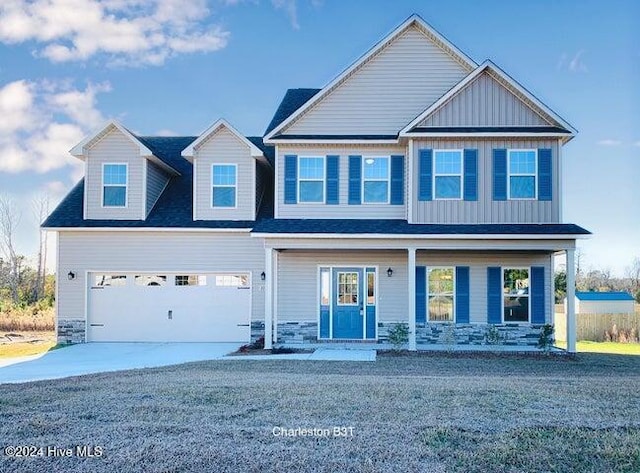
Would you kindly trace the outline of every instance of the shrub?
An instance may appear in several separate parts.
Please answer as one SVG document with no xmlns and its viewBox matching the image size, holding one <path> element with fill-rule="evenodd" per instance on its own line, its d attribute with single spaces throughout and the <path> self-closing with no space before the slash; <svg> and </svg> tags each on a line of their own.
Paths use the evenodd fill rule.
<svg viewBox="0 0 640 473">
<path fill-rule="evenodd" d="M 640 339 L 639 333 L 637 328 L 633 327 L 626 329 L 619 329 L 615 323 L 610 330 L 606 330 L 604 334 L 604 340 L 607 342 L 630 343 L 638 343 Z"/>
<path fill-rule="evenodd" d="M 502 335 L 499 330 L 495 325 L 491 325 L 486 329 L 484 339 L 488 345 L 497 345 L 502 344 L 505 340 L 505 336 Z"/>
<path fill-rule="evenodd" d="M 539 337 L 537 346 L 538 348 L 547 352 L 550 350 L 553 345 L 554 340 L 553 336 L 554 332 L 554 326 L 549 324 L 544 324 L 541 330 Z"/>
<path fill-rule="evenodd" d="M 408 341 L 409 337 L 409 329 L 408 324 L 404 323 L 397 323 L 388 331 L 388 340 L 393 346 L 395 351 L 400 351 L 403 347 Z"/>
</svg>

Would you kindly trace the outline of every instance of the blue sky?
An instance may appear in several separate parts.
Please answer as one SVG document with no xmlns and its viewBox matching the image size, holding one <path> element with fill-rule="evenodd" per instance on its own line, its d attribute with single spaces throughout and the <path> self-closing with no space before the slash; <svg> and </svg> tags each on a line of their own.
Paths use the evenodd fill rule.
<svg viewBox="0 0 640 473">
<path fill-rule="evenodd" d="M 262 134 L 287 87 L 322 87 L 411 14 L 417 13 L 477 62 L 491 59 L 579 130 L 579 135 L 564 148 L 564 220 L 584 226 L 596 235 L 581 244 L 584 267 L 607 268 L 620 275 L 635 256 L 640 256 L 640 74 L 640 3 L 636 1 L 538 1 L 534 2 L 369 0 L 362 1 L 310 0 L 3 0 L 0 6 L 0 192 L 13 196 L 23 210 L 18 249 L 27 254 L 35 253 L 36 232 L 29 201 L 37 194 L 48 193 L 55 204 L 81 176 L 80 164 L 66 151 L 107 118 L 117 118 L 135 133 L 197 135 L 222 116 L 247 135 Z"/>
</svg>

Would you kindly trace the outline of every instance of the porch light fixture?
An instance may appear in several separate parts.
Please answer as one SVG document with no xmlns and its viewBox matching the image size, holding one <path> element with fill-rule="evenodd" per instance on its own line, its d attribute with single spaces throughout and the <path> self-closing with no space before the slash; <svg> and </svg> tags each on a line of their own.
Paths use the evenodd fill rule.
<svg viewBox="0 0 640 473">
<path fill-rule="evenodd" d="M 261 280 L 264 281 L 266 280 L 266 273 L 263 271 L 260 275 Z"/>
<path fill-rule="evenodd" d="M 389 267 L 387 270 L 387 275 L 388 277 L 392 277 L 393 273 L 393 269 Z"/>
<path fill-rule="evenodd" d="M 67 275 L 69 281 L 74 280 L 76 277 L 76 273 L 72 271 L 68 271 L 70 272 Z"/>
</svg>

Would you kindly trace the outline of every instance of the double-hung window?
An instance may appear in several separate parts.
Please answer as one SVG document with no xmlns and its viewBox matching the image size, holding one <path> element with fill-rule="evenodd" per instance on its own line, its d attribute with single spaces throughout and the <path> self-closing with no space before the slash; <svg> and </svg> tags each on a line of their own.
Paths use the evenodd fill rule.
<svg viewBox="0 0 640 473">
<path fill-rule="evenodd" d="M 233 164 L 212 164 L 212 207 L 232 208 L 236 206 L 237 182 L 237 167 Z"/>
<path fill-rule="evenodd" d="M 127 164 L 103 164 L 103 207 L 126 207 L 127 201 L 128 168 Z"/>
<path fill-rule="evenodd" d="M 537 199 L 537 154 L 536 150 L 508 150 L 508 179 L 509 199 Z"/>
<path fill-rule="evenodd" d="M 454 276 L 455 272 L 453 267 L 434 267 L 427 270 L 427 294 L 428 320 L 431 322 L 454 322 L 454 291 L 455 285 Z"/>
<path fill-rule="evenodd" d="M 461 150 L 436 150 L 434 153 L 434 195 L 435 199 L 462 199 L 463 180 L 463 154 Z"/>
<path fill-rule="evenodd" d="M 388 203 L 389 201 L 390 170 L 389 157 L 365 157 L 363 160 L 363 196 L 362 201 L 365 203 Z"/>
<path fill-rule="evenodd" d="M 530 313 L 529 280 L 529 268 L 505 268 L 503 271 L 503 310 L 505 323 L 514 322 L 528 322 Z"/>
<path fill-rule="evenodd" d="M 299 164 L 298 187 L 299 197 L 298 201 L 302 203 L 325 203 L 325 159 L 322 157 L 299 157 Z"/>
</svg>

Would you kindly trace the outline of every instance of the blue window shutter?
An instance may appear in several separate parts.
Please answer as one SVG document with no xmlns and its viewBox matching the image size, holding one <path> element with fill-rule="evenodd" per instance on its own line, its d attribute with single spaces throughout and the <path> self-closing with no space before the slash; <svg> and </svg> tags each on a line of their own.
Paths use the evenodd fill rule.
<svg viewBox="0 0 640 473">
<path fill-rule="evenodd" d="M 285 161 L 285 165 L 284 200 L 284 204 L 293 204 L 297 203 L 297 155 L 287 155 L 284 157 Z"/>
<path fill-rule="evenodd" d="M 545 274 L 544 267 L 540 266 L 535 266 L 531 268 L 531 282 L 530 286 L 531 308 L 531 323 L 536 324 L 544 324 L 545 322 Z"/>
<path fill-rule="evenodd" d="M 348 200 L 348 204 L 353 205 L 357 205 L 361 204 L 361 193 L 362 181 L 361 177 L 362 169 L 362 156 L 357 155 L 349 156 L 349 177 Z"/>
<path fill-rule="evenodd" d="M 416 303 L 415 305 L 416 309 L 416 323 L 426 323 L 426 266 L 416 266 L 416 293 L 415 291 Z"/>
<path fill-rule="evenodd" d="M 538 200 L 545 201 L 552 201 L 552 189 L 553 185 L 552 180 L 552 149 L 538 149 Z"/>
<path fill-rule="evenodd" d="M 456 267 L 456 273 L 455 277 L 456 281 L 456 286 L 455 290 L 456 296 L 455 303 L 456 301 L 456 315 L 455 317 L 456 323 L 469 323 L 470 319 L 470 271 L 469 267 L 464 266 Z"/>
<path fill-rule="evenodd" d="M 500 267 L 487 267 L 487 304 L 488 324 L 500 324 L 502 320 L 502 272 Z"/>
<path fill-rule="evenodd" d="M 463 196 L 465 201 L 477 201 L 478 199 L 477 185 L 478 163 L 478 153 L 477 149 L 466 149 L 463 151 L 464 161 L 464 187 Z"/>
<path fill-rule="evenodd" d="M 493 200 L 499 201 L 503 201 L 507 199 L 507 149 L 493 149 Z"/>
<path fill-rule="evenodd" d="M 432 200 L 432 178 L 433 156 L 433 150 L 429 149 L 419 149 L 419 201 L 428 201 Z"/>
<path fill-rule="evenodd" d="M 404 205 L 404 156 L 391 156 L 391 186 L 390 203 L 393 205 Z"/>
<path fill-rule="evenodd" d="M 326 158 L 326 204 L 338 205 L 339 201 L 339 156 L 333 155 L 328 155 Z"/>
</svg>

